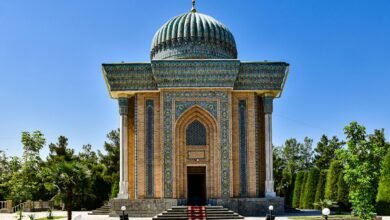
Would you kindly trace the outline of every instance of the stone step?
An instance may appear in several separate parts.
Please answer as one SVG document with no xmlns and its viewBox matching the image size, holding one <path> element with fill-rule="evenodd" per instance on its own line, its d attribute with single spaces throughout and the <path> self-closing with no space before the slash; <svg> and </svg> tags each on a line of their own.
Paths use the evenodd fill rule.
<svg viewBox="0 0 390 220">
<path fill-rule="evenodd" d="M 244 219 L 243 217 L 236 213 L 221 206 L 206 206 L 205 205 L 204 210 L 200 210 L 193 212 L 193 215 L 200 214 L 205 214 L 207 219 L 213 219 L 217 220 L 221 219 Z M 187 219 L 188 217 L 188 207 L 186 206 L 175 206 L 163 212 L 154 217 L 153 220 L 166 219 L 174 220 Z"/>
<path fill-rule="evenodd" d="M 103 206 L 98 208 L 95 210 L 94 210 L 90 213 L 87 214 L 89 215 L 109 215 L 110 211 L 110 206 L 108 205 L 103 205 Z"/>
</svg>

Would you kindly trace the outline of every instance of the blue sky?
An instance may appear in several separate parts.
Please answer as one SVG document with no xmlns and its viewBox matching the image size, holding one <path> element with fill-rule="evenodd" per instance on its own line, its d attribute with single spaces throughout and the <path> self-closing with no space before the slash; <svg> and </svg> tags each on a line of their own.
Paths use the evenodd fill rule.
<svg viewBox="0 0 390 220">
<path fill-rule="evenodd" d="M 101 149 L 107 132 L 119 126 L 117 103 L 109 97 L 101 71 L 101 63 L 148 61 L 151 41 L 156 30 L 170 18 L 190 10 L 191 0 L 93 0 L 88 1 L 70 0 L 39 0 L 35 1 L 5 0 L 0 2 L 0 145 L 0 150 L 6 150 L 8 155 L 21 155 L 20 135 L 22 131 L 42 130 L 49 142 L 56 142 L 58 135 L 64 135 L 69 138 L 70 146 L 78 150 L 85 144 L 92 144 L 94 150 Z M 290 72 L 282 98 L 275 101 L 274 116 L 274 143 L 279 146 L 288 138 L 294 137 L 301 140 L 307 135 L 317 141 L 322 134 L 335 135 L 344 138 L 343 127 L 353 120 L 366 126 L 370 133 L 376 128 L 385 128 L 388 137 L 390 126 L 390 12 L 390 2 L 386 0 L 365 1 L 359 0 L 211 0 L 197 0 L 198 11 L 214 17 L 230 28 L 236 39 L 240 59 L 244 61 L 285 61 L 291 64 Z M 46 147 L 42 154 L 47 153 Z"/>
</svg>

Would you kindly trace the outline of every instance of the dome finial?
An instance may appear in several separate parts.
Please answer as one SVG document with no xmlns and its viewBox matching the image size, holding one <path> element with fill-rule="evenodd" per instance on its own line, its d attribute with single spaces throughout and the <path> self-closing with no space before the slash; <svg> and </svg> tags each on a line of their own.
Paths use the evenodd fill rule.
<svg viewBox="0 0 390 220">
<path fill-rule="evenodd" d="M 196 11 L 195 4 L 196 4 L 195 0 L 192 0 L 192 8 L 191 12 L 195 13 Z"/>
</svg>

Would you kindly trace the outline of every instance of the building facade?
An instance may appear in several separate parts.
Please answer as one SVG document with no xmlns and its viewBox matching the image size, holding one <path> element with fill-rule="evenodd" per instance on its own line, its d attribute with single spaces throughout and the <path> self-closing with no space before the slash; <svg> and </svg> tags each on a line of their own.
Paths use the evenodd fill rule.
<svg viewBox="0 0 390 220">
<path fill-rule="evenodd" d="M 237 59 L 237 50 L 233 35 L 227 27 L 212 17 L 197 12 L 194 5 L 190 12 L 172 18 L 158 30 L 153 39 L 151 51 L 151 61 L 143 63 L 125 63 L 103 64 L 103 74 L 111 97 L 118 100 L 120 120 L 120 189 L 117 200 L 113 200 L 113 211 L 124 204 L 130 209 L 144 210 L 143 215 L 152 214 L 174 205 L 194 205 L 213 204 L 223 205 L 245 215 L 254 215 L 259 213 L 252 208 L 272 204 L 282 210 L 283 199 L 276 197 L 274 190 L 272 158 L 272 122 L 273 100 L 280 97 L 288 74 L 289 64 L 282 62 L 244 62 Z"/>
</svg>

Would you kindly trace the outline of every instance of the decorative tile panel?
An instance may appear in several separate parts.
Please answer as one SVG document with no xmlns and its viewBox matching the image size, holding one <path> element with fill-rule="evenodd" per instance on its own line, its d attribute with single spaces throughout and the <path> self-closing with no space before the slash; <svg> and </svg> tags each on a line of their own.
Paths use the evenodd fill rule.
<svg viewBox="0 0 390 220">
<path fill-rule="evenodd" d="M 191 107 L 195 105 L 198 105 L 206 110 L 216 119 L 218 114 L 217 111 L 217 102 L 213 101 L 176 101 L 175 104 L 176 109 L 175 111 L 175 115 L 176 121 L 181 115 L 181 114 Z"/>
<path fill-rule="evenodd" d="M 246 100 L 240 100 L 239 103 L 239 149 L 240 147 L 239 152 L 240 161 L 239 159 L 240 167 L 240 196 L 242 197 L 246 197 L 247 195 L 247 142 L 247 107 Z"/>
<path fill-rule="evenodd" d="M 230 146 L 231 144 L 229 139 L 230 129 L 229 123 L 230 109 L 229 105 L 230 105 L 229 93 L 221 91 L 206 91 L 188 92 L 182 91 L 184 92 L 162 92 L 163 100 L 163 108 L 164 144 L 164 188 L 165 198 L 172 198 L 172 160 L 173 124 L 176 120 L 175 115 L 174 103 L 177 98 L 192 98 L 196 99 L 203 98 L 213 98 L 219 100 L 219 117 L 220 134 L 221 162 L 221 181 L 222 197 L 227 198 L 230 196 Z"/>
<path fill-rule="evenodd" d="M 234 88 L 234 90 L 274 90 L 281 91 L 289 69 L 289 64 L 282 62 L 241 62 L 238 60 L 152 60 L 151 63 L 129 63 L 103 64 L 103 74 L 110 93 L 112 92 L 157 90 L 161 88 L 198 87 L 217 87 Z"/>
<path fill-rule="evenodd" d="M 154 78 L 159 88 L 186 87 L 226 87 L 233 88 L 239 69 L 241 63 L 237 60 L 153 60 L 151 63 Z"/>
<path fill-rule="evenodd" d="M 259 141 L 258 138 L 259 129 L 258 112 L 258 97 L 256 94 L 254 97 L 254 103 L 255 109 L 254 107 L 255 123 L 255 151 L 256 157 L 255 155 L 256 161 L 255 160 L 256 170 L 256 196 L 259 197 L 260 197 L 260 174 L 259 161 L 260 155 L 259 157 L 260 151 Z"/>
<path fill-rule="evenodd" d="M 151 63 L 119 63 L 117 64 L 103 64 L 103 74 L 105 78 L 110 91 L 125 91 L 132 90 L 130 91 L 151 90 L 157 90 L 157 85 L 153 77 L 152 72 Z"/>
<path fill-rule="evenodd" d="M 252 63 L 241 63 L 239 73 L 234 85 L 234 90 L 283 90 L 282 86 L 288 71 L 288 64 L 281 62 L 273 62 L 275 63 L 267 62 L 254 62 Z"/>
<path fill-rule="evenodd" d="M 146 100 L 145 111 L 145 150 L 146 172 L 146 195 L 148 198 L 152 198 L 154 193 L 154 168 L 154 114 L 154 101 L 152 100 Z"/>
</svg>

